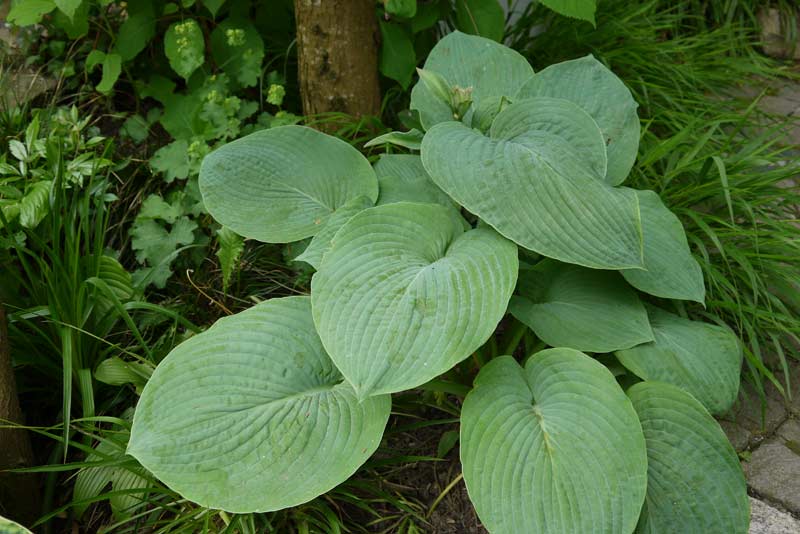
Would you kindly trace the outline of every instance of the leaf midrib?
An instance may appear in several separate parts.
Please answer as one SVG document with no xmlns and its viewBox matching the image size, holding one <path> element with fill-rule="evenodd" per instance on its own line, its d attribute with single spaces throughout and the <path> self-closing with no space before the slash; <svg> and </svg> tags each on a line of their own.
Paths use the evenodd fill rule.
<svg viewBox="0 0 800 534">
<path fill-rule="evenodd" d="M 343 379 L 338 382 L 327 384 L 271 400 L 264 402 L 260 402 L 244 408 L 230 409 L 219 408 L 214 410 L 214 412 L 228 414 L 244 412 L 258 408 L 264 408 L 271 405 L 283 403 L 307 397 L 311 397 L 333 391 L 336 387 L 344 381 Z"/>
</svg>

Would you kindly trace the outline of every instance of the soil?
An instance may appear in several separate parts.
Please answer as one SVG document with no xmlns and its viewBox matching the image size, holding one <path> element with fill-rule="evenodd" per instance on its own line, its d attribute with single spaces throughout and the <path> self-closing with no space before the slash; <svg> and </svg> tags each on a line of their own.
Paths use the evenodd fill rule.
<svg viewBox="0 0 800 534">
<path fill-rule="evenodd" d="M 463 480 L 459 480 L 444 496 L 440 497 L 450 484 L 461 475 L 461 465 L 459 459 L 459 444 L 457 443 L 442 459 L 400 463 L 398 467 L 380 476 L 384 490 L 402 490 L 402 498 L 412 501 L 417 512 L 414 524 L 419 531 L 440 534 L 487 534 L 487 530 L 482 526 L 470 501 Z M 415 410 L 413 419 L 400 416 L 393 416 L 382 451 L 391 451 L 390 455 L 378 453 L 378 457 L 385 456 L 410 456 L 435 458 L 442 435 L 459 429 L 458 423 L 438 424 L 401 432 L 392 431 L 410 422 L 431 421 L 442 418 L 443 413 L 429 407 L 420 409 Z M 387 531 L 389 524 L 382 522 L 374 526 L 374 532 L 398 532 L 393 529 Z M 397 516 L 398 509 L 387 507 L 381 512 L 387 517 Z M 425 395 L 418 391 L 417 396 Z"/>
</svg>

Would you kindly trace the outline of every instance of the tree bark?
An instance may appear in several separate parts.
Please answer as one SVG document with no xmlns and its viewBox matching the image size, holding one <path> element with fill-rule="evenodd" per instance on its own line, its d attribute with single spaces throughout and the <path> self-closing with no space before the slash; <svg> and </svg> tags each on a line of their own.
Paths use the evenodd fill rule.
<svg viewBox="0 0 800 534">
<path fill-rule="evenodd" d="M 380 113 L 381 101 L 378 73 L 378 55 L 379 33 L 374 0 L 294 0 L 299 60 L 299 78 L 304 115 L 311 116 L 328 112 L 341 112 L 355 117 L 376 116 Z"/>
<path fill-rule="evenodd" d="M 28 433 L 25 429 L 0 428 L 0 510 L 4 516 L 28 524 L 37 518 L 40 499 L 36 477 L 32 474 L 5 473 L 4 470 L 32 466 L 34 459 Z M 12 423 L 23 424 L 23 419 L 19 403 L 11 359 L 5 308 L 0 303 L 0 426 Z"/>
</svg>

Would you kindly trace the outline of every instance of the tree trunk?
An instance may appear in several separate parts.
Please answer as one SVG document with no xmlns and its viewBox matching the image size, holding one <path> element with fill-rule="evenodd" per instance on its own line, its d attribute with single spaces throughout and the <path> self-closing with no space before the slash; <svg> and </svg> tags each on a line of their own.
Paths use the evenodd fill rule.
<svg viewBox="0 0 800 534">
<path fill-rule="evenodd" d="M 28 524 L 37 518 L 40 499 L 35 475 L 29 474 L 3 473 L 8 469 L 31 466 L 34 460 L 28 433 L 23 429 L 0 428 L 0 512 L 7 517 Z M 15 423 L 22 424 L 23 420 L 18 400 L 15 380 L 12 367 L 5 310 L 0 303 L 0 425 Z"/>
<path fill-rule="evenodd" d="M 379 33 L 374 0 L 294 0 L 299 58 L 299 78 L 304 115 L 311 116 L 328 112 L 341 112 L 355 117 L 376 116 L 380 113 L 381 99 L 378 74 L 378 55 Z"/>
</svg>

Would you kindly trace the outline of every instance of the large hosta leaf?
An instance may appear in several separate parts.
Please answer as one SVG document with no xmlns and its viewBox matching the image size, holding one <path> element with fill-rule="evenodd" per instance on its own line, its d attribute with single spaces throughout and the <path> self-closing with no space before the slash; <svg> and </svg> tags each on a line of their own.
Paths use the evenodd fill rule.
<svg viewBox="0 0 800 534">
<path fill-rule="evenodd" d="M 617 357 L 624 366 L 644 380 L 654 380 L 670 383 L 685 389 L 701 402 L 711 413 L 720 414 L 728 410 L 735 400 L 739 387 L 742 353 L 736 335 L 726 327 L 686 319 L 650 306 L 648 313 L 655 338 L 653 342 L 617 352 Z"/>
<path fill-rule="evenodd" d="M 378 205 L 404 201 L 428 203 L 435 203 L 455 208 L 456 205 L 449 196 L 440 189 L 430 178 L 424 168 L 420 157 L 415 155 L 390 154 L 392 155 L 382 155 L 374 167 L 379 185 Z"/>
<path fill-rule="evenodd" d="M 533 70 L 525 58 L 515 51 L 487 38 L 470 35 L 455 31 L 440 40 L 429 54 L 424 66 L 425 70 L 434 72 L 442 76 L 452 87 L 471 88 L 472 104 L 476 106 L 489 97 L 512 97 L 533 74 Z M 453 120 L 453 113 L 447 104 L 438 99 L 421 80 L 413 87 L 410 108 L 419 111 L 422 125 L 427 129 L 440 122 Z"/>
<path fill-rule="evenodd" d="M 515 317 L 532 328 L 538 337 L 549 345 L 593 352 L 607 352 L 630 347 L 653 340 L 645 308 L 636 294 L 616 272 L 595 270 L 561 263 L 553 260 L 544 260 L 532 268 L 521 269 L 517 292 L 518 296 L 512 298 L 509 310 Z"/>
<path fill-rule="evenodd" d="M 612 188 L 602 181 L 607 166 L 602 134 L 590 116 L 576 105 L 566 100 L 541 97 L 511 104 L 497 115 L 487 136 L 458 122 L 439 123 L 426 133 L 422 145 L 422 161 L 434 182 L 456 201 L 506 236 L 524 247 L 549 257 L 593 268 L 634 268 L 642 266 L 642 245 L 637 196 L 632 190 Z"/>
<path fill-rule="evenodd" d="M 295 259 L 299 261 L 304 261 L 318 269 L 323 256 L 330 246 L 331 240 L 339 229 L 356 214 L 373 205 L 373 201 L 367 197 L 363 196 L 359 196 L 337 209 L 329 218 L 322 229 L 316 234 L 303 252 Z"/>
<path fill-rule="evenodd" d="M 747 534 L 749 524 L 749 505 L 746 484 L 736 453 L 720 427 L 699 402 L 689 394 L 674 386 L 658 382 L 642 382 L 631 387 L 628 392 L 641 422 L 647 445 L 648 467 L 648 489 L 640 520 L 635 532 L 643 534 L 679 533 L 684 534 Z"/>
<path fill-rule="evenodd" d="M 0 534 L 32 534 L 31 531 L 19 524 L 10 520 L 0 516 Z"/>
<path fill-rule="evenodd" d="M 489 531 L 495 534 L 529 533 L 560 534 L 629 533 L 634 529 L 645 496 L 647 465 L 644 437 L 632 405 L 605 366 L 577 351 L 559 348 L 539 352 L 522 368 L 509 355 L 494 359 L 480 371 L 473 390 L 465 399 L 461 417 L 461 459 L 468 492 L 481 520 Z"/>
<path fill-rule="evenodd" d="M 705 295 L 705 290 L 702 269 L 690 252 L 683 227 L 678 219 L 663 203 L 654 191 L 635 191 L 639 199 L 643 233 L 645 270 L 637 269 L 623 270 L 622 274 L 629 283 L 640 290 L 664 298 L 691 300 L 703 303 Z"/>
<path fill-rule="evenodd" d="M 343 141 L 306 127 L 291 125 L 259 131 L 227 144 L 213 152 L 203 160 L 200 175 L 200 188 L 206 208 L 216 220 L 242 236 L 272 243 L 283 243 L 295 241 L 315 235 L 335 210 L 355 198 L 363 195 L 374 201 L 378 193 L 377 181 L 369 162 L 355 149 Z"/>
<path fill-rule="evenodd" d="M 361 397 L 413 388 L 448 370 L 482 345 L 491 334 L 504 314 L 516 281 L 518 266 L 516 246 L 487 227 L 466 231 L 449 209 L 439 205 L 400 202 L 370 208 L 358 214 L 340 229 L 312 281 L 312 297 L 314 320 L 323 343 L 334 362 Z"/>
<path fill-rule="evenodd" d="M 608 158 L 607 182 L 613 185 L 617 185 L 623 182 L 629 173 L 637 155 L 640 131 L 640 125 L 637 113 L 637 104 L 628 89 L 620 79 L 592 56 L 588 55 L 582 58 L 552 65 L 537 73 L 522 87 L 516 96 L 518 99 L 543 96 L 567 99 L 577 104 L 593 118 L 601 129 L 607 146 Z"/>
<path fill-rule="evenodd" d="M 128 451 L 158 478 L 185 497 L 204 506 L 236 512 L 270 511 L 301 504 L 333 488 L 352 474 L 377 448 L 390 410 L 390 397 L 382 396 L 358 401 L 353 390 L 342 378 L 323 349 L 312 322 L 309 297 L 290 297 L 270 300 L 238 314 L 220 320 L 207 331 L 180 344 L 160 363 L 144 390 L 136 410 Z"/>
<path fill-rule="evenodd" d="M 378 205 L 404 201 L 441 204 L 452 209 L 453 214 L 462 224 L 466 224 L 457 209 L 457 205 L 437 186 L 433 183 L 422 165 L 420 157 L 416 155 L 384 154 L 374 167 L 379 186 Z M 357 213 L 373 205 L 373 201 L 363 196 L 352 200 L 335 211 L 321 230 L 314 237 L 304 252 L 295 259 L 307 262 L 318 270 L 323 254 L 329 249 L 331 240 L 337 231 L 351 218 Z"/>
</svg>

